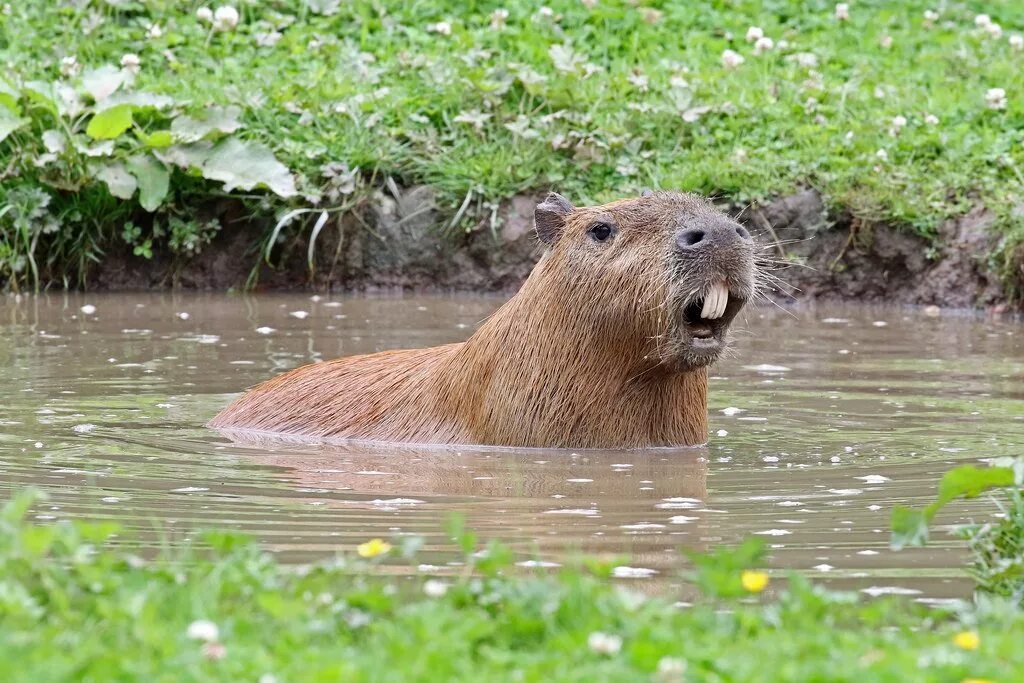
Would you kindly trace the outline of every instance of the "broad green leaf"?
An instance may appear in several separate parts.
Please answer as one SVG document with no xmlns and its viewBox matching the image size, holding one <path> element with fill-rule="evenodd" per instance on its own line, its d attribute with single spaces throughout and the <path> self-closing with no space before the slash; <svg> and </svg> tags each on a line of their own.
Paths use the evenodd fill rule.
<svg viewBox="0 0 1024 683">
<path fill-rule="evenodd" d="M 6 109 L 0 109 L 0 142 L 4 141 L 11 133 L 28 123 L 30 119 L 24 118 L 19 118 Z"/>
<path fill-rule="evenodd" d="M 198 141 L 215 132 L 231 134 L 243 126 L 238 119 L 241 110 L 237 107 L 231 106 L 225 108 L 213 107 L 205 111 L 201 116 L 194 118 L 187 115 L 180 115 L 171 122 L 171 131 L 176 141 L 185 143 Z"/>
<path fill-rule="evenodd" d="M 21 111 L 18 101 L 20 98 L 20 93 L 4 80 L 0 78 L 0 106 L 4 107 L 15 115 L 19 115 Z"/>
<path fill-rule="evenodd" d="M 123 85 L 127 77 L 126 73 L 120 69 L 111 65 L 106 65 L 87 71 L 81 77 L 81 88 L 92 97 L 94 101 L 98 103 L 110 96 Z"/>
<path fill-rule="evenodd" d="M 259 143 L 245 142 L 231 138 L 217 145 L 202 166 L 202 174 L 205 178 L 223 182 L 227 192 L 236 189 L 251 190 L 257 187 L 265 187 L 281 197 L 290 197 L 297 194 L 294 179 L 287 167 L 277 160 L 270 149 Z"/>
<path fill-rule="evenodd" d="M 127 162 L 128 169 L 135 177 L 138 184 L 140 205 L 147 211 L 153 212 L 160 206 L 168 194 L 170 174 L 162 164 L 151 156 L 144 154 L 140 154 L 130 158 Z"/>
<path fill-rule="evenodd" d="M 86 129 L 86 134 L 94 139 L 103 140 L 115 139 L 132 125 L 132 105 L 119 105 L 98 113 L 91 119 Z"/>
<path fill-rule="evenodd" d="M 40 81 L 31 81 L 23 85 L 22 92 L 29 100 L 42 107 L 56 117 L 60 116 L 58 104 L 58 99 L 54 92 L 53 85 L 49 83 Z"/>
<path fill-rule="evenodd" d="M 930 517 L 926 510 L 915 510 L 902 505 L 896 505 L 892 511 L 891 524 L 891 533 L 890 545 L 894 551 L 909 546 L 920 546 L 926 543 L 929 535 L 928 528 Z"/>
<path fill-rule="evenodd" d="M 1014 472 L 1012 468 L 996 467 L 977 467 L 973 465 L 963 465 L 947 472 L 940 481 L 938 500 L 929 507 L 934 506 L 936 510 L 955 498 L 961 497 L 972 498 L 977 496 L 989 488 L 1010 486 L 1014 485 Z"/>
<path fill-rule="evenodd" d="M 42 135 L 43 143 L 48 152 L 56 154 L 63 153 L 66 149 L 66 138 L 62 131 L 54 129 L 46 130 Z"/>
<path fill-rule="evenodd" d="M 98 168 L 95 175 L 98 179 L 106 183 L 111 194 L 115 197 L 123 199 L 131 199 L 137 187 L 137 180 L 127 169 L 123 163 L 113 162 Z"/>
<path fill-rule="evenodd" d="M 95 106 L 96 111 L 102 111 L 123 104 L 130 105 L 136 109 L 143 109 L 147 108 L 158 109 L 165 109 L 174 105 L 174 99 L 167 96 L 142 92 L 118 92 L 106 98 Z"/>
<path fill-rule="evenodd" d="M 209 157 L 213 149 L 213 144 L 208 141 L 203 141 L 193 144 L 184 144 L 174 145 L 161 149 L 155 149 L 154 153 L 156 157 L 165 163 L 187 170 L 196 169 L 201 169 L 202 165 Z"/>
<path fill-rule="evenodd" d="M 166 130 L 159 130 L 151 134 L 139 133 L 137 137 L 145 146 L 156 148 L 164 148 L 169 147 L 172 143 L 172 136 L 170 131 Z"/>
</svg>

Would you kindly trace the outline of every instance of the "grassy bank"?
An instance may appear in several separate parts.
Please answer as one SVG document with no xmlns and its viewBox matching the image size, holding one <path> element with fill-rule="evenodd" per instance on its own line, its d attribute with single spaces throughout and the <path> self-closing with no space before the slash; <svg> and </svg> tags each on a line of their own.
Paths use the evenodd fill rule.
<svg viewBox="0 0 1024 683">
<path fill-rule="evenodd" d="M 255 545 L 227 534 L 205 534 L 205 550 L 179 551 L 147 561 L 115 549 L 110 543 L 116 527 L 73 522 L 41 527 L 24 520 L 28 497 L 7 506 L 0 521 L 0 671 L 4 681 L 209 680 L 242 681 L 346 681 L 473 680 L 564 681 L 622 680 L 683 681 L 1012 681 L 1024 674 L 1024 613 L 1009 603 L 987 601 L 951 612 L 893 599 L 871 599 L 817 588 L 795 575 L 786 582 L 758 571 L 760 543 L 694 559 L 701 596 L 691 605 L 673 604 L 671 596 L 647 597 L 607 578 L 613 564 L 587 560 L 553 574 L 530 574 L 512 567 L 509 553 L 494 543 L 481 554 L 471 535 L 454 530 L 467 555 L 454 577 L 417 573 L 416 539 L 368 542 L 328 563 L 300 568 L 280 566 Z M 395 569 L 407 566 L 412 578 L 396 578 Z"/>
<path fill-rule="evenodd" d="M 163 0 L 4 3 L 0 15 L 0 57 L 6 68 L 0 91 L 0 275 L 9 287 L 49 281 L 77 283 L 111 251 L 129 249 L 144 257 L 163 251 L 187 260 L 220 230 L 217 198 L 242 197 L 251 215 L 276 219 L 294 208 L 317 207 L 278 232 L 253 235 L 253 246 L 308 231 L 322 207 L 342 213 L 384 188 L 387 181 L 435 186 L 456 230 L 486 229 L 496 203 L 522 190 L 555 187 L 581 203 L 605 200 L 647 187 L 680 188 L 728 196 L 740 202 L 767 198 L 809 183 L 858 217 L 886 220 L 932 238 L 940 221 L 982 203 L 995 214 L 991 252 L 977 255 L 1004 277 L 1008 290 L 1020 287 L 1024 218 L 1014 211 L 1024 189 L 1024 50 L 1024 5 L 1010 3 L 855 2 L 845 12 L 830 2 L 692 3 L 557 0 L 549 3 L 286 0 L 245 2 L 211 17 L 217 5 Z"/>
</svg>

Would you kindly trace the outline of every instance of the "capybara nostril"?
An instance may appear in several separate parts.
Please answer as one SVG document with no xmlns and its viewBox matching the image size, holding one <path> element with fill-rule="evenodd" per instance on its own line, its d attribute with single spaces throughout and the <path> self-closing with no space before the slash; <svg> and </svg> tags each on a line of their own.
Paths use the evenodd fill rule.
<svg viewBox="0 0 1024 683">
<path fill-rule="evenodd" d="M 677 234 L 676 241 L 680 249 L 691 249 L 697 247 L 705 238 L 706 234 L 704 230 L 697 228 L 690 228 L 682 231 Z"/>
<path fill-rule="evenodd" d="M 752 238 L 748 230 L 742 226 L 737 225 L 735 230 L 737 234 L 742 239 L 751 242 Z"/>
</svg>

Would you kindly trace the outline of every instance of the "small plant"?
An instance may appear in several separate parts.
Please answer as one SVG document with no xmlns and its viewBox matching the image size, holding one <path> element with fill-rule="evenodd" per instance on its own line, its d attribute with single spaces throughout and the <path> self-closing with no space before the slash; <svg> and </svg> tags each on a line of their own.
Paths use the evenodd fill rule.
<svg viewBox="0 0 1024 683">
<path fill-rule="evenodd" d="M 1000 458 L 987 467 L 964 465 L 947 472 L 940 482 L 938 496 L 935 502 L 918 511 L 899 505 L 893 509 L 891 546 L 895 549 L 926 544 L 929 536 L 929 526 L 937 513 L 947 504 L 959 498 L 974 498 L 991 489 L 1000 489 L 1005 492 L 1006 500 L 996 502 L 1000 512 L 998 521 L 958 526 L 955 530 L 956 535 L 967 540 L 972 559 L 969 570 L 980 591 L 1009 598 L 1018 603 L 1024 603 L 1024 487 L 1024 458 Z"/>
</svg>

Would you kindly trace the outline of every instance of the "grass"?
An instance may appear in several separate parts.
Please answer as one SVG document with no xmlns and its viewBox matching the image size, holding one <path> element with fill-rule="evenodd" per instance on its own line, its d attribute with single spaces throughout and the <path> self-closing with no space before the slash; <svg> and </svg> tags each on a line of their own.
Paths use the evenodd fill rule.
<svg viewBox="0 0 1024 683">
<path fill-rule="evenodd" d="M 981 203 L 996 215 L 987 266 L 1003 275 L 1008 294 L 1022 293 L 1024 219 L 1016 209 L 1024 184 L 1024 52 L 1014 48 L 1009 36 L 1024 33 L 1024 6 L 1019 3 L 862 1 L 851 4 L 849 20 L 839 21 L 832 2 L 677 3 L 615 0 L 553 0 L 548 11 L 520 2 L 272 0 L 238 3 L 238 26 L 219 32 L 195 13 L 204 3 L 161 0 L 113 0 L 69 3 L 35 1 L 5 4 L 0 19 L 0 53 L 7 81 L 0 89 L 0 130 L 15 127 L 0 145 L 0 276 L 11 286 L 81 277 L 107 250 L 129 248 L 144 256 L 163 250 L 187 259 L 211 237 L 205 207 L 226 194 L 243 197 L 252 215 L 273 218 L 297 207 L 348 207 L 380 190 L 386 180 L 435 186 L 452 216 L 465 203 L 461 229 L 481 229 L 498 201 L 525 190 L 556 188 L 579 203 L 603 201 L 648 187 L 684 188 L 749 203 L 810 185 L 822 190 L 832 206 L 937 238 L 936 225 Z M 139 68 L 119 90 L 167 97 L 160 105 L 133 99 L 129 127 L 88 124 L 109 104 L 85 94 L 91 84 L 114 77 L 124 54 L 138 55 Z M 170 152 L 230 142 L 248 145 L 226 174 Z M 225 107 L 235 125 L 182 134 L 181 118 L 196 118 L 211 105 Z M 49 106 L 41 84 L 56 83 L 82 92 L 80 110 Z M 760 27 L 775 45 L 759 55 L 745 37 L 750 26 Z M 249 179 L 235 176 L 258 151 L 262 161 Z M 988 12 L 1000 31 L 977 26 L 977 13 Z M 734 69 L 722 64 L 727 48 L 744 57 Z M 108 157 L 94 149 L 106 139 L 115 143 Z M 287 187 L 274 160 L 290 173 L 296 187 Z M 299 229 L 296 223 L 276 237 L 283 240 Z M 173 245 L 171 219 L 179 220 Z"/>
<path fill-rule="evenodd" d="M 32 496 L 22 496 L 6 506 L 0 520 L 0 675 L 6 681 L 337 681 L 483 680 L 548 681 L 916 681 L 1019 680 L 1024 670 L 1024 613 L 1011 604 L 987 600 L 955 610 L 929 608 L 896 599 L 871 600 L 814 586 L 796 574 L 763 589 L 767 575 L 744 567 L 760 562 L 760 542 L 694 559 L 694 578 L 702 593 L 691 606 L 673 604 L 671 595 L 645 596 L 607 579 L 612 564 L 585 559 L 554 574 L 513 571 L 509 552 L 493 542 L 481 553 L 471 534 L 453 527 L 467 564 L 454 576 L 426 577 L 402 566 L 415 567 L 417 539 L 404 537 L 399 544 L 369 543 L 330 562 L 297 568 L 279 565 L 256 545 L 232 534 L 207 533 L 202 549 L 180 550 L 145 560 L 115 549 L 116 526 L 78 522 L 37 525 L 24 520 Z"/>
</svg>

